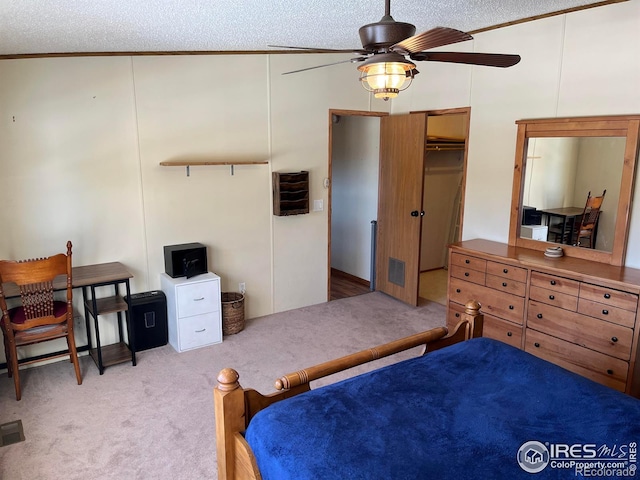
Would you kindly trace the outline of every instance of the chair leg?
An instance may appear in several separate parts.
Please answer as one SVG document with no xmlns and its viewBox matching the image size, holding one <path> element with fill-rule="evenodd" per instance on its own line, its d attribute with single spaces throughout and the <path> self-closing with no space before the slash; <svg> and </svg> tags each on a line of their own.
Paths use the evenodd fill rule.
<svg viewBox="0 0 640 480">
<path fill-rule="evenodd" d="M 11 378 L 12 376 L 12 368 L 10 360 L 11 357 L 10 352 L 9 345 L 9 341 L 7 335 L 3 333 L 4 345 L 5 353 L 5 357 L 7 365 L 8 377 Z"/>
<path fill-rule="evenodd" d="M 70 359 L 74 366 L 75 371 L 78 385 L 82 385 L 82 378 L 77 352 L 74 335 L 72 334 L 67 335 L 67 341 L 68 347 L 70 354 Z"/>
<path fill-rule="evenodd" d="M 10 350 L 12 350 L 9 355 L 10 357 L 11 369 L 13 372 L 14 383 L 16 395 L 16 400 L 19 401 L 21 400 L 21 385 L 19 375 L 19 369 L 18 365 L 17 352 L 15 346 Z"/>
</svg>

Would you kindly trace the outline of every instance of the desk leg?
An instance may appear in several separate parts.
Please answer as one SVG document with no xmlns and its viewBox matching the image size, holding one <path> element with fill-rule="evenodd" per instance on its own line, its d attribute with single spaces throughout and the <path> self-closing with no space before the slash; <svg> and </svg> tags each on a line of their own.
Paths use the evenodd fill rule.
<svg viewBox="0 0 640 480">
<path fill-rule="evenodd" d="M 127 332 L 129 341 L 129 347 L 131 354 L 132 365 L 136 367 L 137 361 L 136 362 L 135 339 L 135 334 L 133 326 L 131 324 L 131 317 L 130 313 L 131 309 L 131 300 L 130 283 L 128 279 L 125 281 L 126 289 L 126 299 L 128 306 L 126 311 L 125 309 L 125 316 L 127 328 Z"/>
<path fill-rule="evenodd" d="M 90 325 L 90 319 L 89 321 L 90 316 L 89 311 L 87 307 L 87 287 L 82 287 L 83 302 L 84 310 L 85 325 L 87 338 L 87 348 L 90 353 L 92 346 L 91 332 Z"/>
<path fill-rule="evenodd" d="M 99 373 L 101 376 L 104 372 L 104 368 L 102 356 L 101 343 L 100 341 L 98 313 L 97 303 L 95 293 L 95 288 L 92 284 L 91 288 L 92 300 L 92 305 L 94 314 L 94 318 L 96 341 L 96 346 L 98 362 Z"/>
</svg>

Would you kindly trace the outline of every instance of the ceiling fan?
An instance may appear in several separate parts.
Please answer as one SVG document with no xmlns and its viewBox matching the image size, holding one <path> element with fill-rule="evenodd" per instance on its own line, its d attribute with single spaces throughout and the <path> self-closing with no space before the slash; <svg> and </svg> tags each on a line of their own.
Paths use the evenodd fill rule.
<svg viewBox="0 0 640 480">
<path fill-rule="evenodd" d="M 305 50 L 321 53 L 330 52 L 351 52 L 360 55 L 347 60 L 287 72 L 283 74 L 291 74 L 343 63 L 362 63 L 357 67 L 361 72 L 360 80 L 365 89 L 373 92 L 375 97 L 386 100 L 396 97 L 399 92 L 407 88 L 418 73 L 414 61 L 432 61 L 498 67 L 511 67 L 520 61 L 520 55 L 466 52 L 429 52 L 430 49 L 473 39 L 468 33 L 445 27 L 437 27 L 416 35 L 414 25 L 395 21 L 390 14 L 390 0 L 385 0 L 385 14 L 379 22 L 364 25 L 358 30 L 363 49 L 333 49 L 269 45 L 269 47 Z"/>
</svg>

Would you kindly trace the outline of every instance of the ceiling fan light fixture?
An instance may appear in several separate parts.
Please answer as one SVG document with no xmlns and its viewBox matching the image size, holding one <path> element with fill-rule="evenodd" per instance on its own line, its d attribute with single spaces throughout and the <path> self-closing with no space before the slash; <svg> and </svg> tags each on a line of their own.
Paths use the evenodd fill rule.
<svg viewBox="0 0 640 480">
<path fill-rule="evenodd" d="M 357 67 L 361 72 L 360 80 L 363 86 L 366 90 L 374 93 L 374 97 L 386 100 L 397 97 L 399 92 L 404 90 L 409 87 L 414 76 L 417 72 L 415 64 L 396 54 L 381 54 L 375 56 Z"/>
</svg>

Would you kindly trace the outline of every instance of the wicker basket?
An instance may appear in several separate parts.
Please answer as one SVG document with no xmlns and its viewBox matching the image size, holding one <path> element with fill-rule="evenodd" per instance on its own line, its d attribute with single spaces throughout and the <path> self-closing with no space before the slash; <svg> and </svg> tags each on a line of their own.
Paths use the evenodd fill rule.
<svg viewBox="0 0 640 480">
<path fill-rule="evenodd" d="M 244 295 L 233 292 L 221 292 L 222 314 L 222 327 L 224 335 L 228 335 L 235 334 L 243 330 L 245 325 L 244 308 Z"/>
</svg>

